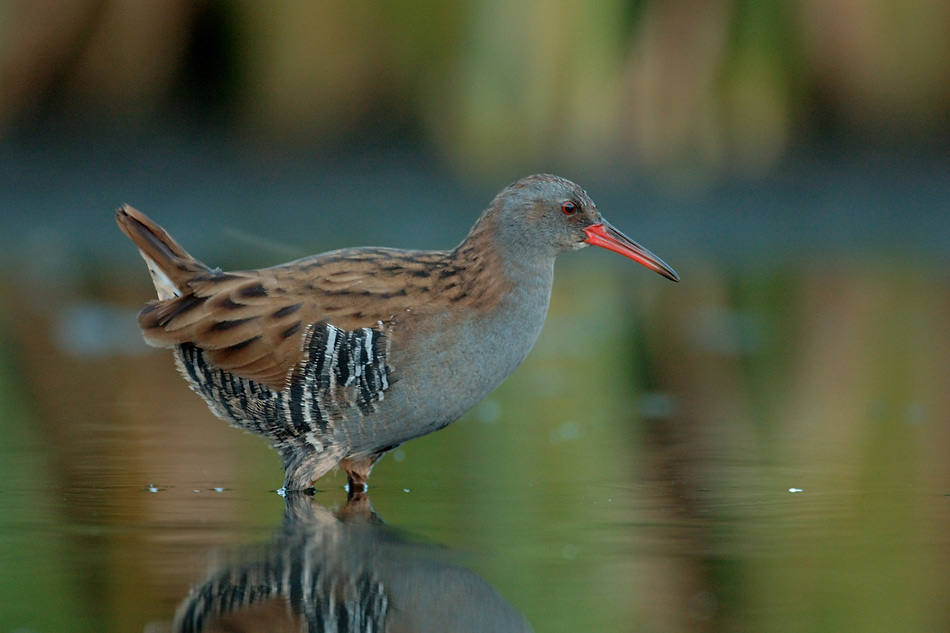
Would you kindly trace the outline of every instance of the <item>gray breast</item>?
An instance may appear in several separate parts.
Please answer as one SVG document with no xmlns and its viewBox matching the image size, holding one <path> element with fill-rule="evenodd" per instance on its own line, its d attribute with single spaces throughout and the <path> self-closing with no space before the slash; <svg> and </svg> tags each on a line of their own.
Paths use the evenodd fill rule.
<svg viewBox="0 0 950 633">
<path fill-rule="evenodd" d="M 386 443 L 397 444 L 433 431 L 453 422 L 490 393 L 518 367 L 532 348 L 542 328 L 547 311 L 551 287 L 549 279 L 541 278 L 531 287 L 520 287 L 491 311 L 482 314 L 475 311 L 431 316 L 424 333 L 416 336 L 409 347 L 395 347 L 391 354 L 393 369 L 399 377 L 398 383 L 387 396 L 386 415 L 393 430 L 387 434 Z"/>
</svg>

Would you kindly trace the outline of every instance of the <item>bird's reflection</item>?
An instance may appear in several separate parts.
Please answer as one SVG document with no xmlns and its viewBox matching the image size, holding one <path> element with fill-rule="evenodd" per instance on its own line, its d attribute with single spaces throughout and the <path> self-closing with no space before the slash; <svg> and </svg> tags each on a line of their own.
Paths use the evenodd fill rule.
<svg viewBox="0 0 950 633">
<path fill-rule="evenodd" d="M 280 530 L 269 546 L 241 552 L 240 561 L 228 564 L 211 573 L 205 582 L 195 587 L 178 609 L 174 630 L 181 632 L 342 632 L 379 633 L 475 631 L 521 632 L 531 630 L 523 616 L 512 608 L 486 581 L 467 569 L 445 562 L 435 547 L 409 543 L 397 536 L 376 517 L 365 494 L 353 495 L 342 510 L 333 514 L 304 493 L 293 493 L 286 496 L 285 516 Z"/>
</svg>

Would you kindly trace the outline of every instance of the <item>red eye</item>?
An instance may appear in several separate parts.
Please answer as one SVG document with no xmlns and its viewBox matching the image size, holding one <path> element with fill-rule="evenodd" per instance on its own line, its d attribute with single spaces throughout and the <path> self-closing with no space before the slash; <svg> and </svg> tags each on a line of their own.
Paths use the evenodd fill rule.
<svg viewBox="0 0 950 633">
<path fill-rule="evenodd" d="M 577 211 L 576 205 L 573 201 L 565 201 L 562 205 L 562 210 L 564 214 L 568 215 L 572 215 Z"/>
</svg>

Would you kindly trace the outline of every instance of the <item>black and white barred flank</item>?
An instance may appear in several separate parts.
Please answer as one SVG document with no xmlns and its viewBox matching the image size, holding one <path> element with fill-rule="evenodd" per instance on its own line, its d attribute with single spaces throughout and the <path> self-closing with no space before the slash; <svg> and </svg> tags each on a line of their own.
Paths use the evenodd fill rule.
<svg viewBox="0 0 950 633">
<path fill-rule="evenodd" d="M 202 350 L 194 345 L 185 343 L 177 346 L 176 361 L 194 391 L 201 395 L 216 415 L 247 430 L 279 440 L 287 439 L 289 435 L 283 422 L 286 405 L 284 392 L 275 392 L 263 384 L 243 378 L 216 368 L 208 363 Z"/>
<path fill-rule="evenodd" d="M 346 416 L 348 408 L 356 406 L 364 417 L 375 409 L 375 403 L 383 399 L 389 386 L 388 339 L 380 330 L 369 328 L 347 331 L 328 324 L 314 324 L 307 327 L 304 337 L 304 358 L 290 380 L 287 408 L 290 421 L 299 433 L 326 432 L 329 423 Z"/>
<path fill-rule="evenodd" d="M 192 344 L 180 344 L 177 355 L 180 367 L 195 391 L 202 396 L 217 415 L 242 427 L 280 442 L 301 438 L 316 452 L 322 452 L 329 427 L 338 421 L 371 414 L 384 396 L 391 383 L 391 369 L 388 364 L 389 340 L 381 322 L 378 328 L 364 328 L 348 331 L 329 324 L 309 324 L 303 338 L 304 358 L 292 372 L 285 389 L 276 392 L 262 384 L 216 368 L 208 363 L 203 352 Z"/>
</svg>

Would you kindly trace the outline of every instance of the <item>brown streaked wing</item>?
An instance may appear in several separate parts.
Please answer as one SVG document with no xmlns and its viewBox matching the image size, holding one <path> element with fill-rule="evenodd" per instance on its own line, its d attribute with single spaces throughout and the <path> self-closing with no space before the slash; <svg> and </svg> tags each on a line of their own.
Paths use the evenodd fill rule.
<svg viewBox="0 0 950 633">
<path fill-rule="evenodd" d="M 327 321 L 345 330 L 376 326 L 380 321 L 387 323 L 415 303 L 427 276 L 425 271 L 446 255 L 442 253 L 413 253 L 380 249 L 350 249 L 297 261 L 268 269 L 205 275 L 188 282 L 191 293 L 174 299 L 150 302 L 140 315 L 139 321 L 149 344 L 162 346 L 191 343 L 204 350 L 209 361 L 219 368 L 278 390 L 285 386 L 288 373 L 302 358 L 302 337 L 308 324 Z"/>
</svg>

